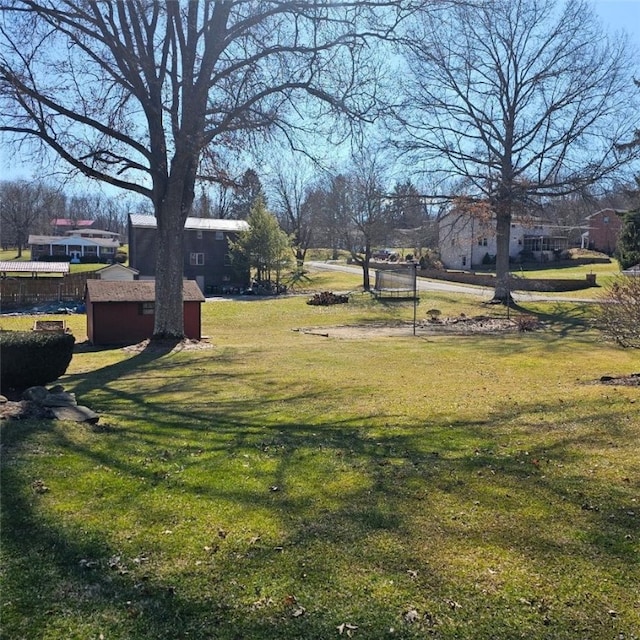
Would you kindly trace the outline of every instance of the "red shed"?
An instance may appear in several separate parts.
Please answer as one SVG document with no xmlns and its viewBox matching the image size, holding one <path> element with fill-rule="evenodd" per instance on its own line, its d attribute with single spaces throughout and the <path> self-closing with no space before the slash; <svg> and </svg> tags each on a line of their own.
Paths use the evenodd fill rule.
<svg viewBox="0 0 640 640">
<path fill-rule="evenodd" d="M 86 299 L 87 331 L 89 343 L 102 345 L 115 344 L 133 344 L 149 338 L 153 335 L 155 304 L 155 281 L 108 281 L 95 279 L 87 281 Z M 196 281 L 186 280 L 183 286 L 184 314 L 184 330 L 187 338 L 201 340 L 201 305 L 205 299 Z"/>
</svg>

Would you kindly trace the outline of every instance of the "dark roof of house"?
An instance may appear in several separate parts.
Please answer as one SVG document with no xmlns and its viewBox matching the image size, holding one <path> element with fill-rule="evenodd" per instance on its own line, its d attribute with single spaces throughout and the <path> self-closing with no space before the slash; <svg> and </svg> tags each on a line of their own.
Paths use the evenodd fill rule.
<svg viewBox="0 0 640 640">
<path fill-rule="evenodd" d="M 87 280 L 87 299 L 93 302 L 155 302 L 155 282 L 150 280 L 146 281 L 108 281 L 94 279 L 96 280 Z M 192 280 L 184 280 L 183 285 L 183 300 L 203 302 L 205 298 L 196 282 Z"/>
<path fill-rule="evenodd" d="M 587 221 L 588 220 L 596 216 L 607 213 L 611 213 L 615 214 L 619 216 L 623 216 L 627 212 L 626 210 L 609 208 L 605 208 L 597 211 L 591 214 L 586 216 Z"/>
<path fill-rule="evenodd" d="M 28 244 L 33 245 L 49 245 L 70 246 L 75 245 L 82 246 L 97 246 L 111 248 L 116 248 L 121 245 L 117 237 L 111 237 L 107 238 L 95 237 L 73 236 L 72 235 L 58 236 L 29 235 L 28 240 Z"/>
</svg>

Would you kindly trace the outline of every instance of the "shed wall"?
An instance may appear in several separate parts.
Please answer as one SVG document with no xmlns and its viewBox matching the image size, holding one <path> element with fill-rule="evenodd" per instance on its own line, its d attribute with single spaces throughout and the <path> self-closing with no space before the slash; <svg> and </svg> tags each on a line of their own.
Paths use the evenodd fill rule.
<svg viewBox="0 0 640 640">
<path fill-rule="evenodd" d="M 101 345 L 134 344 L 152 337 L 154 328 L 154 314 L 144 315 L 140 313 L 140 302 L 111 302 L 93 303 L 89 301 L 87 305 L 87 333 L 89 342 L 95 345 Z M 197 340 L 201 339 L 201 302 L 184 302 L 184 325 L 186 338 Z"/>
</svg>

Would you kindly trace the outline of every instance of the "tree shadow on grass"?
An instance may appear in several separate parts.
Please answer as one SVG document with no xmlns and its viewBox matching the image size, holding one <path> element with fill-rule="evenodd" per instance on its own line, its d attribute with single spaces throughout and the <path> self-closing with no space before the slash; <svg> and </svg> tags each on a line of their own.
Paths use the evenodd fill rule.
<svg viewBox="0 0 640 640">
<path fill-rule="evenodd" d="M 403 606 L 428 601 L 445 638 L 476 628 L 477 637 L 508 637 L 509 622 L 500 620 L 513 601 L 479 597 L 492 611 L 480 622 L 465 600 L 454 621 L 447 599 L 469 597 L 470 586 L 457 574 L 455 552 L 486 556 L 487 562 L 513 555 L 526 564 L 520 570 L 554 577 L 563 556 L 588 558 L 593 571 L 619 589 L 621 565 L 633 563 L 628 547 L 611 542 L 637 533 L 636 520 L 626 513 L 630 491 L 578 473 L 585 441 L 590 448 L 630 438 L 630 429 L 605 406 L 575 407 L 593 428 L 567 434 L 559 427 L 547 443 L 524 450 L 493 427 L 518 422 L 520 431 L 552 428 L 537 424 L 532 414 L 561 412 L 558 406 L 522 405 L 447 426 L 428 424 L 372 437 L 365 424 L 393 423 L 394 416 L 369 416 L 310 424 L 291 419 L 257 422 L 256 410 L 272 411 L 262 398 L 212 403 L 207 410 L 216 423 L 207 429 L 202 423 L 202 407 L 153 406 L 148 413 L 155 433 L 145 435 L 161 446 L 152 459 L 136 451 L 145 432 L 118 430 L 87 438 L 69 437 L 62 426 L 53 428 L 58 452 L 74 447 L 95 471 L 96 463 L 107 466 L 105 477 L 124 477 L 144 491 L 163 489 L 169 511 L 171 498 L 180 499 L 175 508 L 176 524 L 187 527 L 194 505 L 185 510 L 182 496 L 198 497 L 204 514 L 222 501 L 237 509 L 263 512 L 279 524 L 280 536 L 251 541 L 262 531 L 234 532 L 219 540 L 220 549 L 209 559 L 207 572 L 188 565 L 167 566 L 154 548 L 140 549 L 136 557 L 125 557 L 110 533 L 83 527 L 81 518 L 63 521 L 46 512 L 46 495 L 32 486 L 21 453 L 27 441 L 50 424 L 9 425 L 3 448 L 3 553 L 6 559 L 4 600 L 10 600 L 7 633 L 33 638 L 51 635 L 53 627 L 85 628 L 88 634 L 141 639 L 188 636 L 215 639 L 333 637 L 344 616 L 367 613 L 366 619 L 356 619 L 363 638 L 387 637 L 390 625 L 402 625 Z M 221 465 L 254 459 L 254 477 L 229 484 L 216 481 Z M 325 467 L 337 478 L 358 476 L 360 481 L 339 496 L 323 484 L 332 477 L 321 475 L 314 488 L 307 472 Z M 360 594 L 359 580 L 370 588 L 382 579 L 394 582 L 402 594 L 396 598 L 387 589 Z M 556 522 L 580 535 L 568 543 L 553 533 Z M 417 637 L 426 630 L 419 624 L 414 627 L 400 626 L 396 637 Z M 549 630 L 533 615 L 529 637 L 545 637 Z M 340 573 L 347 560 L 353 569 L 354 583 Z M 295 599 L 285 597 L 296 594 L 307 611 L 298 616 Z M 568 608 L 554 615 L 571 621 L 574 613 Z M 596 614 L 581 610 L 574 615 L 587 616 L 595 628 Z M 601 429 L 612 417 L 615 426 L 605 434 Z M 482 523 L 493 512 L 499 525 Z M 108 380 L 118 371 L 117 364 L 106 372 Z M 114 439 L 110 447 L 96 447 L 106 439 Z M 609 636 L 614 620 L 601 627 Z M 257 487 L 251 482 L 259 472 L 263 478 Z M 300 402 L 301 396 L 289 395 L 290 402 Z M 169 473 L 182 468 L 185 475 Z M 139 359 L 145 366 L 155 361 Z"/>
<path fill-rule="evenodd" d="M 550 311 L 542 311 L 538 309 L 533 310 L 529 309 L 522 303 L 516 304 L 512 306 L 513 309 L 523 314 L 534 316 L 541 322 L 550 327 L 551 331 L 560 338 L 566 337 L 569 335 L 573 336 L 593 330 L 590 315 L 584 304 L 560 303 L 558 302 L 553 305 Z M 540 303 L 534 304 L 539 307 Z"/>
</svg>

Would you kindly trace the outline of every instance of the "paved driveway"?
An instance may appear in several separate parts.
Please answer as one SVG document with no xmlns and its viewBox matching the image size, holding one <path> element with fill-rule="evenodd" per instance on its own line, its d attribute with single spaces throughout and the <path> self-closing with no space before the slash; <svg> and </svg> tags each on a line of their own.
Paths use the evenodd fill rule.
<svg viewBox="0 0 640 640">
<path fill-rule="evenodd" d="M 493 297 L 493 288 L 478 286 L 467 285 L 459 283 L 440 281 L 418 277 L 417 285 L 418 291 L 438 291 L 467 294 L 477 296 L 489 300 Z M 595 302 L 595 298 L 578 298 L 564 297 L 560 294 L 525 292 L 514 292 L 512 296 L 516 302 L 539 301 Z M 332 262 L 308 261 L 304 263 L 310 268 L 318 270 L 329 270 L 355 274 L 361 276 L 362 272 L 361 267 Z"/>
</svg>

